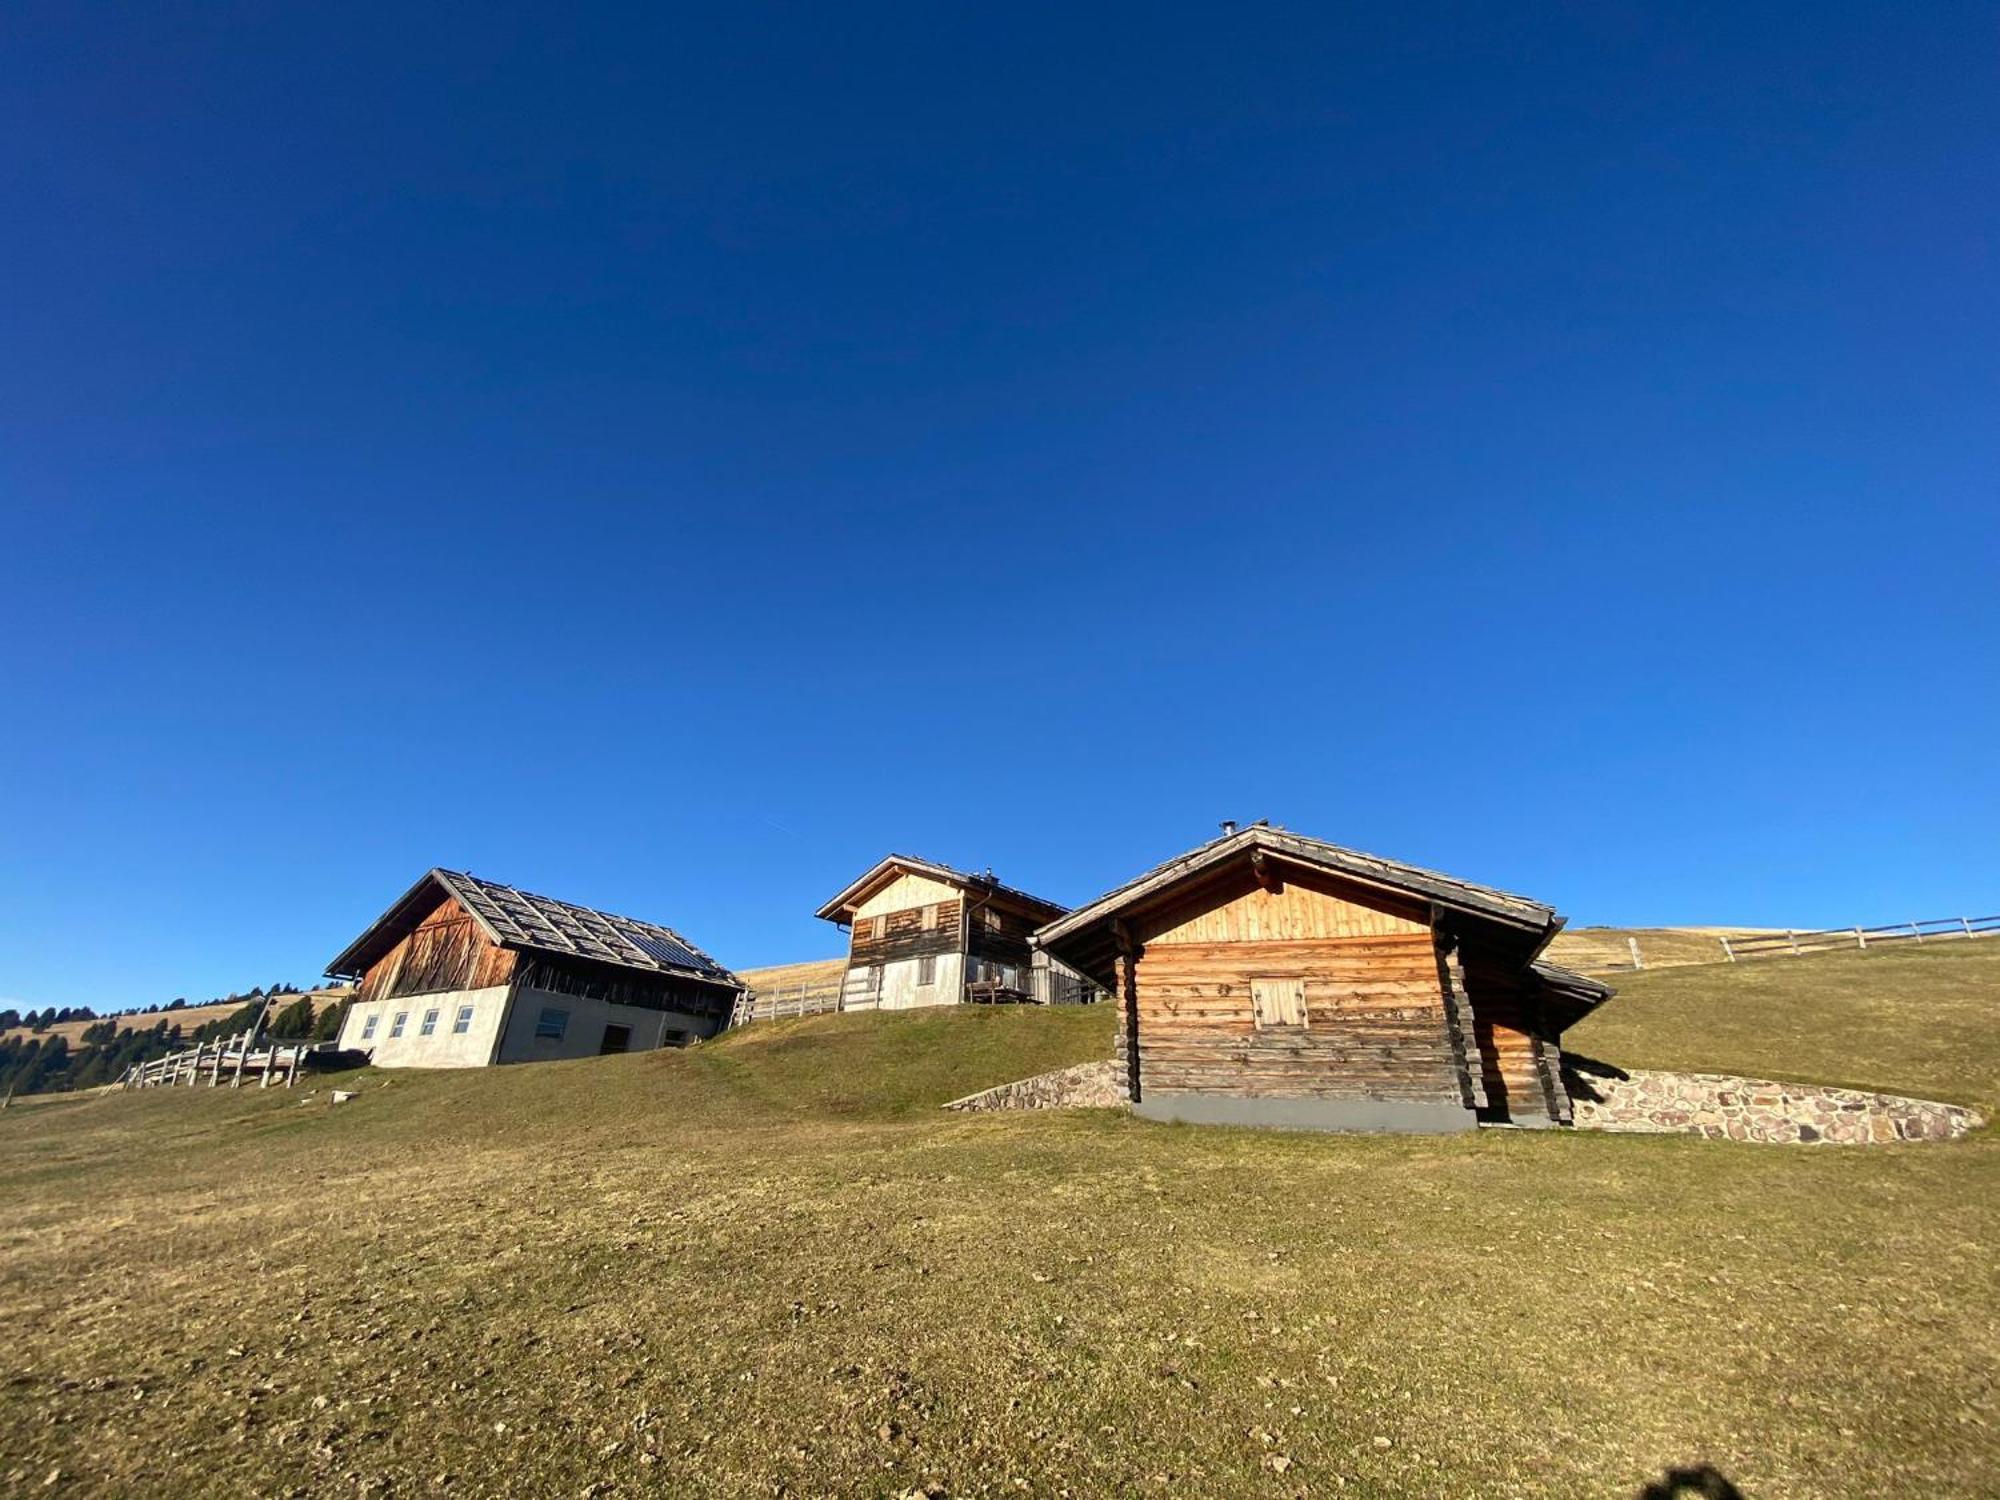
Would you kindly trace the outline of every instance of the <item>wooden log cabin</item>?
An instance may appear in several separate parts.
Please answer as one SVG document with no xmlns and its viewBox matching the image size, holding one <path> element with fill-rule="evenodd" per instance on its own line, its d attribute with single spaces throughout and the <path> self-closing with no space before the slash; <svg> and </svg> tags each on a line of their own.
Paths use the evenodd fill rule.
<svg viewBox="0 0 2000 1500">
<path fill-rule="evenodd" d="M 567 1058 L 681 1045 L 723 1030 L 744 987 L 736 977 L 671 929 L 535 895 L 459 872 L 433 868 L 330 964 L 328 971 L 357 984 L 338 1042 L 383 1066 L 458 1067 Z"/>
<path fill-rule="evenodd" d="M 896 1009 L 965 1003 L 1079 1003 L 1095 999 L 1099 991 L 1065 966 L 1038 959 L 1029 941 L 1036 928 L 1064 914 L 1065 907 L 999 883 L 990 873 L 975 875 L 909 856 L 892 853 L 819 908 L 817 916 L 850 929 L 850 950 L 842 985 L 841 1009 Z"/>
<path fill-rule="evenodd" d="M 1259 824 L 1233 831 L 1042 927 L 1036 945 L 1110 988 L 1121 1009 L 1117 1051 L 1135 1110 L 1148 1118 L 1325 1129 L 1448 1131 L 1492 1124 L 1565 1125 L 1572 1118 L 1559 1057 L 1562 1031 L 1612 994 L 1609 987 L 1539 960 L 1565 919 L 1540 902 Z"/>
</svg>

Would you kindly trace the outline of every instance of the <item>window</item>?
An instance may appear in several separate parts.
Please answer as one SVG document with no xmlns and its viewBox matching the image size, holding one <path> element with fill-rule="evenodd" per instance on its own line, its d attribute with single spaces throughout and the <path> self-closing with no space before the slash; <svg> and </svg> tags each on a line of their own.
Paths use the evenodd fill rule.
<svg viewBox="0 0 2000 1500">
<path fill-rule="evenodd" d="M 561 1039 L 565 1036 L 569 1012 L 565 1009 L 544 1006 L 540 1011 L 534 1035 L 538 1038 Z"/>
<path fill-rule="evenodd" d="M 371 1014 L 366 1017 L 361 1033 L 360 1039 L 366 1041 L 373 1038 L 380 1018 L 378 1014 Z"/>
<path fill-rule="evenodd" d="M 1257 1028 L 1261 1030 L 1276 1027 L 1304 1027 L 1308 1024 L 1303 989 L 1303 979 L 1296 977 L 1258 977 L 1250 980 L 1254 1017 Z"/>
<path fill-rule="evenodd" d="M 922 908 L 922 928 L 927 931 L 936 930 L 939 925 L 940 907 L 936 902 Z"/>
<path fill-rule="evenodd" d="M 930 986 L 936 983 L 936 956 L 926 955 L 919 958 L 916 983 L 920 986 Z"/>
<path fill-rule="evenodd" d="M 999 913 L 989 906 L 982 909 L 982 920 L 985 927 L 989 930 L 998 931 L 1001 925 L 1001 921 Z"/>
<path fill-rule="evenodd" d="M 630 1025 L 614 1024 L 607 1024 L 604 1029 L 599 1051 L 600 1055 L 620 1054 L 629 1051 L 631 1030 Z"/>
<path fill-rule="evenodd" d="M 453 1034 L 465 1034 L 469 1032 L 474 1013 L 474 1007 L 470 1005 L 465 1005 L 458 1008 L 452 1029 Z"/>
<path fill-rule="evenodd" d="M 434 1034 L 440 1014 L 439 1008 L 432 1008 L 425 1011 L 420 1025 L 420 1036 L 428 1037 Z"/>
<path fill-rule="evenodd" d="M 390 1039 L 400 1038 L 404 1033 L 408 1012 L 400 1012 L 395 1014 L 389 1035 Z"/>
<path fill-rule="evenodd" d="M 868 935 L 872 939 L 880 939 L 886 936 L 887 928 L 887 915 L 883 914 L 870 918 Z"/>
</svg>

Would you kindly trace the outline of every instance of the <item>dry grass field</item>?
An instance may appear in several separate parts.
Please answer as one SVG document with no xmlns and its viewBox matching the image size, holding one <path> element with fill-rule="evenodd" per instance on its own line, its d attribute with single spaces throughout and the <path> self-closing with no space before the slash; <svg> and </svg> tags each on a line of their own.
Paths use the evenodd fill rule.
<svg viewBox="0 0 2000 1500">
<path fill-rule="evenodd" d="M 1105 1051 L 1111 1016 L 1096 1011 L 969 1010 L 767 1023 L 686 1051 L 464 1073 L 362 1073 L 358 1099 L 201 1090 L 79 1098 L 0 1114 L 0 1315 L 10 1333 L 0 1399 L 0 1487 L 52 1494 L 1630 1496 L 1669 1466 L 1709 1461 L 1756 1499 L 1992 1494 L 2000 1462 L 2000 1145 L 1991 1129 L 1950 1145 L 1810 1149 L 1535 1131 L 1424 1139 L 1305 1136 L 1145 1124 L 1111 1112 L 952 1118 L 934 1105 L 973 1088 Z M 2000 942 L 1642 974 L 1575 1038 L 1582 1050 L 1623 1065 L 1687 1064 L 1899 1087 L 1993 1108 L 2000 1100 Z"/>
<path fill-rule="evenodd" d="M 763 993 L 779 989 L 790 990 L 801 985 L 813 986 L 839 982 L 845 969 L 846 960 L 843 956 L 829 959 L 737 970 L 738 976 L 756 992 Z"/>
<path fill-rule="evenodd" d="M 180 1025 L 186 1033 L 213 1021 L 229 1017 L 246 1002 L 235 1002 L 182 1007 L 176 1010 L 137 1012 L 106 1018 L 116 1021 L 119 1031 L 148 1030 L 162 1021 Z M 98 1023 L 94 1021 L 71 1021 L 54 1024 L 38 1034 L 23 1027 L 0 1032 L 0 1039 L 63 1036 L 72 1048 L 79 1046 L 83 1031 Z M 351 987 L 342 986 L 310 991 L 316 1014 L 352 995 Z M 281 994 L 273 1011 L 297 998 L 293 994 Z"/>
</svg>

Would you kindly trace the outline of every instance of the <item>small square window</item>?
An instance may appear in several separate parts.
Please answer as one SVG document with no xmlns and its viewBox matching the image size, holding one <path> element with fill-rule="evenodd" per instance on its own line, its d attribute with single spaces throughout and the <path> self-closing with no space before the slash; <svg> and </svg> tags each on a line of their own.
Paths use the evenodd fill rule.
<svg viewBox="0 0 2000 1500">
<path fill-rule="evenodd" d="M 465 1034 L 469 1032 L 470 1027 L 474 1013 L 474 1007 L 466 1004 L 458 1009 L 452 1029 L 453 1034 Z"/>
<path fill-rule="evenodd" d="M 920 986 L 930 986 L 936 983 L 936 958 L 933 954 L 919 957 L 916 983 Z"/>
<path fill-rule="evenodd" d="M 371 1014 L 366 1017 L 361 1033 L 361 1040 L 365 1041 L 373 1038 L 380 1018 L 378 1014 Z"/>
<path fill-rule="evenodd" d="M 390 1039 L 399 1038 L 404 1033 L 408 1012 L 395 1013 L 389 1035 Z"/>
<path fill-rule="evenodd" d="M 1308 1023 L 1302 977 L 1263 977 L 1250 980 L 1255 1025 L 1259 1030 L 1281 1027 L 1305 1028 Z"/>
<path fill-rule="evenodd" d="M 940 913 L 939 904 L 933 903 L 924 907 L 922 913 L 922 928 L 927 931 L 936 930 L 939 925 Z"/>
<path fill-rule="evenodd" d="M 562 1039 L 565 1034 L 569 1013 L 566 1009 L 543 1007 L 540 1012 L 535 1031 L 536 1038 Z"/>
<path fill-rule="evenodd" d="M 629 1025 L 615 1024 L 606 1024 L 599 1050 L 600 1055 L 622 1054 L 628 1051 L 630 1047 L 631 1029 Z"/>
<path fill-rule="evenodd" d="M 434 1034 L 440 1014 L 439 1009 L 433 1008 L 425 1010 L 420 1026 L 420 1036 L 430 1036 Z"/>
<path fill-rule="evenodd" d="M 990 930 L 997 931 L 1001 925 L 1000 914 L 989 906 L 982 910 L 982 917 L 985 927 Z"/>
</svg>

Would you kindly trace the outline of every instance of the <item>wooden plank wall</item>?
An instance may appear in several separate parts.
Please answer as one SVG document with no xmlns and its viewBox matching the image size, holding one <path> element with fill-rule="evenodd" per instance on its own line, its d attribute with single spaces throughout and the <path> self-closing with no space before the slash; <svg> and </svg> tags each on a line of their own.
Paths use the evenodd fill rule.
<svg viewBox="0 0 2000 1500">
<path fill-rule="evenodd" d="M 875 917 L 857 919 L 851 938 L 850 966 L 856 968 L 879 963 L 893 963 L 928 955 L 956 954 L 960 945 L 961 903 L 955 893 L 939 902 L 937 926 L 927 929 L 923 926 L 923 906 L 879 912 L 882 936 L 867 935 L 877 923 Z"/>
<path fill-rule="evenodd" d="M 1459 1071 L 1446 1024 L 1435 950 L 1429 930 L 1407 933 L 1253 942 L 1171 942 L 1146 944 L 1135 967 L 1138 1070 L 1142 1093 L 1157 1090 L 1216 1091 L 1236 1094 L 1460 1101 Z M 1268 974 L 1303 977 L 1309 1024 L 1303 1029 L 1256 1029 L 1249 977 Z"/>
<path fill-rule="evenodd" d="M 357 988 L 355 1004 L 364 1004 L 405 995 L 484 988 L 507 984 L 513 973 L 516 953 L 492 944 L 472 916 L 453 898 L 446 896 L 428 917 L 369 969 Z"/>
</svg>

